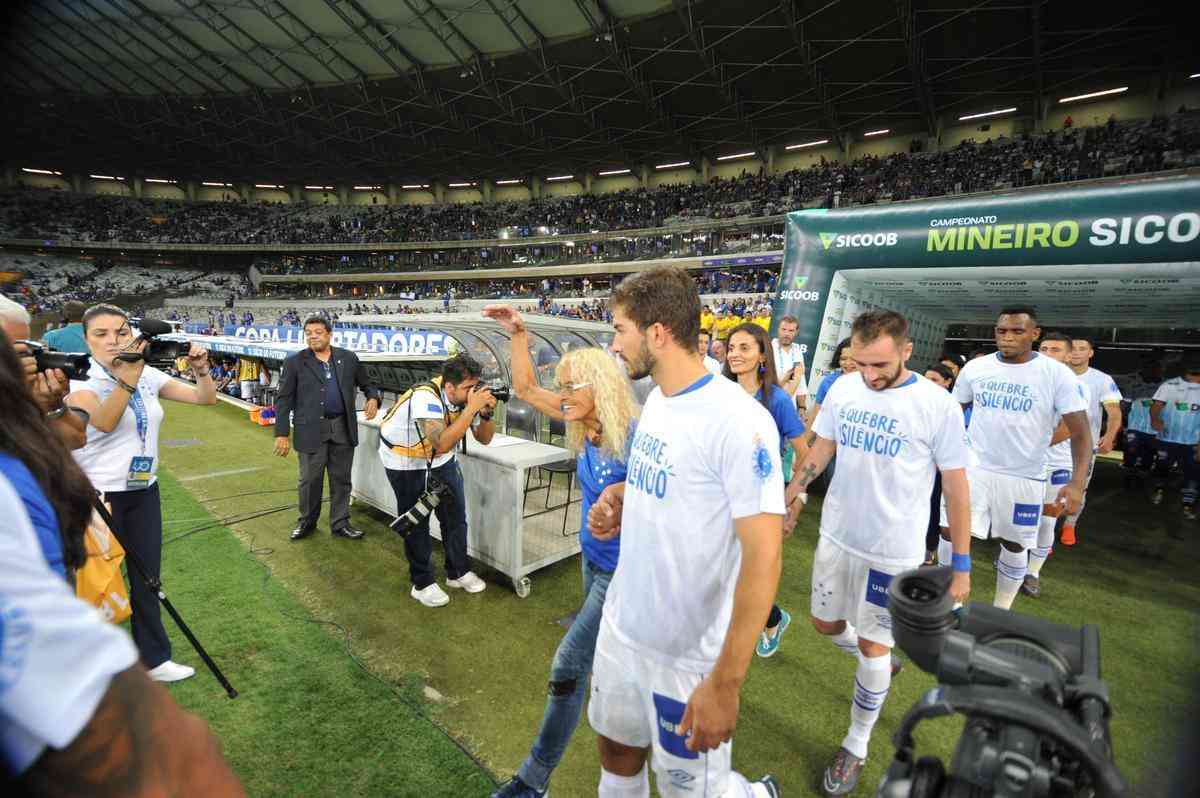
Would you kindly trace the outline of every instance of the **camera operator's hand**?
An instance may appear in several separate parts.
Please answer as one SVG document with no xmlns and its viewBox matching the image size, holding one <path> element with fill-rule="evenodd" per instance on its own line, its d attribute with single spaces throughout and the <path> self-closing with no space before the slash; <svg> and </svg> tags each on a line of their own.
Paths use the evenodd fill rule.
<svg viewBox="0 0 1200 798">
<path fill-rule="evenodd" d="M 520 314 L 516 309 L 506 305 L 496 304 L 487 306 L 482 310 L 482 315 L 492 319 L 497 322 L 511 335 L 524 330 L 525 324 Z"/>
<path fill-rule="evenodd" d="M 290 442 L 288 436 L 280 436 L 275 438 L 274 453 L 277 456 L 286 458 L 288 456 L 290 449 Z"/>
<path fill-rule="evenodd" d="M 954 571 L 949 590 L 951 596 L 957 604 L 965 604 L 970 592 L 970 576 L 969 572 L 963 571 Z"/>
<path fill-rule="evenodd" d="M 136 386 L 145 368 L 145 360 L 140 358 L 135 361 L 131 362 L 114 358 L 109 368 L 111 374 L 129 385 Z M 148 341 L 138 338 L 119 354 L 134 353 L 142 354 L 148 345 Z"/>
<path fill-rule="evenodd" d="M 45 413 L 58 408 L 62 405 L 63 399 L 69 391 L 69 381 L 63 371 L 58 369 L 49 369 L 41 373 L 36 374 L 31 389 L 35 399 Z"/>
<path fill-rule="evenodd" d="M 708 674 L 690 696 L 677 732 L 681 735 L 686 735 L 686 746 L 692 752 L 706 752 L 717 748 L 724 742 L 731 739 L 736 726 L 740 703 L 740 690 L 736 683 L 719 684 Z"/>
<path fill-rule="evenodd" d="M 13 347 L 20 359 L 26 384 L 33 390 L 38 375 L 36 357 L 34 353 L 25 343 L 19 342 L 14 342 Z"/>
<path fill-rule="evenodd" d="M 188 362 L 194 373 L 198 376 L 209 371 L 210 368 L 207 350 L 197 344 L 191 343 L 187 358 Z"/>
<path fill-rule="evenodd" d="M 466 406 L 466 410 L 473 415 L 488 411 L 494 409 L 496 405 L 496 400 L 489 388 L 481 385 L 477 385 L 468 392 L 468 397 Z"/>
</svg>

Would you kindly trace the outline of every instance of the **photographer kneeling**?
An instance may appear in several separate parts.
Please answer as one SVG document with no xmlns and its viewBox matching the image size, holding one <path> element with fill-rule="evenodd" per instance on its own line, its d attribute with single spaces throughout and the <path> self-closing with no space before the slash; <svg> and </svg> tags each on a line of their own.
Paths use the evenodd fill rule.
<svg viewBox="0 0 1200 798">
<path fill-rule="evenodd" d="M 175 381 L 140 357 L 148 342 L 143 338 L 134 338 L 126 312 L 113 305 L 97 304 L 83 314 L 84 333 L 93 358 L 87 381 L 73 381 L 67 403 L 88 412 L 87 445 L 73 453 L 77 462 L 110 507 L 115 524 L 113 531 L 124 548 L 142 561 L 150 577 L 159 577 L 163 534 L 159 491 L 155 477 L 159 465 L 158 440 L 164 412 L 160 399 L 203 405 L 216 404 L 216 393 L 209 371 L 207 351 L 193 344 L 187 358 L 197 380 L 195 387 Z M 161 620 L 157 594 L 141 579 L 131 577 L 132 635 L 148 674 L 157 681 L 177 681 L 194 675 L 194 669 L 171 661 L 171 646 Z"/>
<path fill-rule="evenodd" d="M 444 362 L 441 376 L 416 386 L 401 396 L 382 419 L 379 453 L 396 496 L 397 512 L 403 516 L 436 484 L 446 486 L 435 509 L 440 528 L 448 586 L 476 593 L 485 589 L 485 582 L 469 570 L 467 554 L 467 526 L 463 477 L 454 452 L 470 428 L 477 442 L 487 446 L 496 431 L 492 419 L 496 401 L 489 389 L 480 386 L 481 365 L 467 355 L 458 355 Z M 406 557 L 410 565 L 411 596 L 428 607 L 444 606 L 450 599 L 436 582 L 431 562 L 432 550 L 428 514 L 404 535 Z"/>
</svg>

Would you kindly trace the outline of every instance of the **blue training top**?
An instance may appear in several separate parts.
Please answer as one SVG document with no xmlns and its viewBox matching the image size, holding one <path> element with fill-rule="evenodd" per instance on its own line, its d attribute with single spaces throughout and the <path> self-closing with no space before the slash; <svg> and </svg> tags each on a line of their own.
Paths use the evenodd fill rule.
<svg viewBox="0 0 1200 798">
<path fill-rule="evenodd" d="M 822 404 L 827 393 L 830 388 L 837 379 L 843 375 L 841 368 L 825 376 L 819 386 L 814 398 L 817 404 Z"/>
<path fill-rule="evenodd" d="M 589 510 L 607 486 L 625 481 L 626 475 L 626 462 L 607 458 L 600 449 L 585 439 L 583 452 L 577 459 L 576 476 L 582 492 L 580 541 L 583 552 L 588 561 L 605 571 L 614 572 L 617 564 L 620 544 L 619 536 L 610 540 L 602 541 L 595 539 L 589 531 L 587 521 Z M 634 429 L 631 425 L 627 439 L 626 450 L 633 438 Z"/>
<path fill-rule="evenodd" d="M 786 393 L 783 389 L 776 387 L 771 390 L 768 409 L 775 422 L 778 431 L 780 435 L 780 448 L 781 454 L 786 452 L 790 440 L 803 434 L 805 430 L 804 425 L 797 412 L 793 398 Z M 757 401 L 762 402 L 762 388 L 754 394 Z"/>
<path fill-rule="evenodd" d="M 66 572 L 58 519 L 55 511 L 35 478 L 23 462 L 7 452 L 0 451 L 0 471 L 8 480 L 17 494 L 21 499 L 36 534 L 44 559 L 54 572 L 66 580 Z"/>
</svg>

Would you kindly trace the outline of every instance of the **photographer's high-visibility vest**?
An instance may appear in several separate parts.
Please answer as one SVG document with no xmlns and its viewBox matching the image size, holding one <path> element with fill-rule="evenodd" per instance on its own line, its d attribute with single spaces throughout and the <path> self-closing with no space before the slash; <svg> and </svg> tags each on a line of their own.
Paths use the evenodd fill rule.
<svg viewBox="0 0 1200 798">
<path fill-rule="evenodd" d="M 436 398 L 443 410 L 443 416 L 446 426 L 453 424 L 461 414 L 460 410 L 451 411 L 442 396 L 443 377 L 439 376 L 425 383 L 419 383 L 401 394 L 394 405 L 385 414 L 380 425 L 382 442 L 392 453 L 402 457 L 432 461 L 435 456 L 432 442 L 421 435 L 421 441 L 411 445 L 396 445 L 382 436 L 382 429 L 400 409 L 408 406 L 411 399 L 419 392 L 429 394 Z"/>
</svg>

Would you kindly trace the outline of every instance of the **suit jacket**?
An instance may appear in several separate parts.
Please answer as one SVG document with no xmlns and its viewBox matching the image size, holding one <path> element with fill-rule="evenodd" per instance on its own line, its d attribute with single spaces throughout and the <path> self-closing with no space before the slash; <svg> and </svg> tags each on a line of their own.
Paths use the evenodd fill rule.
<svg viewBox="0 0 1200 798">
<path fill-rule="evenodd" d="M 288 414 L 294 414 L 294 448 L 303 452 L 315 452 L 321 445 L 321 424 L 324 414 L 324 395 L 327 383 L 322 362 L 318 360 L 311 349 L 306 348 L 286 358 L 281 369 L 276 404 L 275 436 L 288 437 L 291 421 Z M 379 392 L 368 386 L 365 369 L 353 351 L 331 346 L 331 355 L 347 416 L 350 440 L 356 446 L 359 438 L 354 414 L 355 402 L 355 387 L 360 388 L 368 399 L 379 399 Z"/>
</svg>

